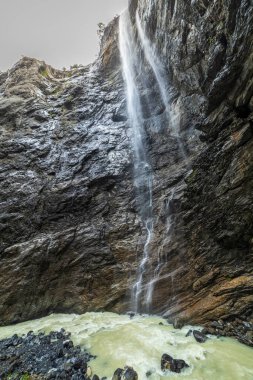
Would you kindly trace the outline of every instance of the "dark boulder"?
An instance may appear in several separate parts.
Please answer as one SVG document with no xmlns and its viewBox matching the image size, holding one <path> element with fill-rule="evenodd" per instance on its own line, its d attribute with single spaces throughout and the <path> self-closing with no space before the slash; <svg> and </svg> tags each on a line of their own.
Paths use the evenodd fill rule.
<svg viewBox="0 0 253 380">
<path fill-rule="evenodd" d="M 180 359 L 174 359 L 169 355 L 164 353 L 161 359 L 161 367 L 162 371 L 170 370 L 171 372 L 180 373 L 184 368 L 188 368 L 189 366 L 184 360 Z"/>
<path fill-rule="evenodd" d="M 127 366 L 123 369 L 118 368 L 114 373 L 112 380 L 138 380 L 138 376 L 137 372 L 131 367 Z"/>
<path fill-rule="evenodd" d="M 131 367 L 127 367 L 129 366 L 125 367 L 122 375 L 122 380 L 138 380 L 138 375 L 136 371 Z"/>
<path fill-rule="evenodd" d="M 123 369 L 119 368 L 114 372 L 112 379 L 113 380 L 121 380 L 121 377 L 123 373 Z"/>
<path fill-rule="evenodd" d="M 198 343 L 202 343 L 206 342 L 207 338 L 208 339 L 206 335 L 205 335 L 201 332 L 197 330 L 194 330 L 193 333 L 193 335 L 195 339 Z"/>
</svg>

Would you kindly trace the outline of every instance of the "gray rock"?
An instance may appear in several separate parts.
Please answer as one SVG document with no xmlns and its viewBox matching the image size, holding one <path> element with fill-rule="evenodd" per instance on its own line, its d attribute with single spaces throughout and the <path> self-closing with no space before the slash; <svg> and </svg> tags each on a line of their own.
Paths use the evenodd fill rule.
<svg viewBox="0 0 253 380">
<path fill-rule="evenodd" d="M 206 335 L 205 335 L 201 332 L 197 330 L 193 330 L 193 335 L 195 339 L 198 343 L 202 343 L 206 342 L 207 338 Z"/>
</svg>

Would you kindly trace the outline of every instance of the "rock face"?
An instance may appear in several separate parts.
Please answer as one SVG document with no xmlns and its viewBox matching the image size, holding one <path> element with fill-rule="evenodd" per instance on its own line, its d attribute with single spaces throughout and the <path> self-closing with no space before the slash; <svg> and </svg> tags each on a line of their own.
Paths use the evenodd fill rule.
<svg viewBox="0 0 253 380">
<path fill-rule="evenodd" d="M 24 58 L 10 70 L 0 75 L 1 185 L 1 236 L 0 315 L 1 323 L 11 323 L 55 312 L 84 312 L 88 310 L 104 310 L 125 311 L 128 307 L 129 293 L 143 249 L 143 233 L 136 206 L 132 175 L 131 127 L 127 119 L 118 47 L 118 18 L 106 28 L 98 61 L 90 67 L 80 67 L 64 72 L 56 70 L 37 60 Z M 248 331 L 243 322 L 251 326 L 253 299 L 252 216 L 253 165 L 253 79 L 253 6 L 248 0 L 225 1 L 185 0 L 169 1 L 132 0 L 129 6 L 133 26 L 137 10 L 143 26 L 169 78 L 172 106 L 176 113 L 185 155 L 181 154 L 178 144 L 156 96 L 150 110 L 145 111 L 149 151 L 154 172 L 153 198 L 155 219 L 150 271 L 154 270 L 159 259 L 162 264 L 161 273 L 154 286 L 153 311 L 166 314 L 172 319 L 207 325 L 220 318 L 228 335 L 245 335 Z M 143 68 L 147 73 L 150 91 L 156 93 L 155 81 L 144 61 Z"/>
<path fill-rule="evenodd" d="M 139 12 L 146 21 L 149 37 L 154 43 L 159 40 L 157 48 L 160 52 L 161 60 L 166 63 L 172 87 L 176 94 L 173 103 L 180 111 L 180 125 L 182 130 L 188 132 L 194 127 L 201 131 L 200 139 L 203 144 L 198 146 L 198 154 L 192 159 L 191 170 L 184 180 L 186 187 L 171 202 L 174 229 L 169 245 L 165 246 L 168 263 L 164 267 L 164 280 L 161 276 L 156 288 L 157 311 L 167 310 L 168 315 L 198 323 L 207 323 L 220 317 L 229 324 L 237 316 L 242 319 L 252 318 L 253 291 L 252 272 L 252 183 L 253 173 L 252 162 L 253 146 L 252 101 L 253 89 L 252 74 L 253 68 L 252 63 L 253 11 L 250 1 L 219 1 L 212 3 L 205 1 L 188 1 L 167 2 L 166 12 L 162 12 L 166 6 L 165 2 L 155 2 L 151 4 L 147 1 L 132 2 L 133 8 L 138 6 Z"/>
<path fill-rule="evenodd" d="M 131 155 L 128 133 L 123 122 L 113 122 L 112 118 L 122 98 L 118 72 L 113 72 L 114 77 L 103 80 L 96 68 L 79 68 L 66 72 L 57 71 L 37 60 L 23 58 L 8 73 L 1 76 L 1 190 L 1 298 L 0 315 L 1 323 L 16 322 L 45 314 L 51 311 L 62 311 L 83 312 L 87 310 L 110 309 L 117 303 L 122 305 L 129 286 L 130 261 L 134 259 L 140 233 L 133 204 L 134 196 L 130 171 Z"/>
</svg>

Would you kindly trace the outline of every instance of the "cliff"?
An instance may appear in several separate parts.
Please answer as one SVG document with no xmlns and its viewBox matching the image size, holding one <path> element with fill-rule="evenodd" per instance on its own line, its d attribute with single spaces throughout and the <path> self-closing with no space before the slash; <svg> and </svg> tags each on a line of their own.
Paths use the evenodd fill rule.
<svg viewBox="0 0 253 380">
<path fill-rule="evenodd" d="M 148 79 L 148 95 L 154 100 L 148 109 L 143 101 L 149 153 L 154 174 L 153 205 L 155 220 L 151 249 L 150 273 L 155 270 L 158 260 L 163 265 L 154 285 L 153 312 L 163 313 L 178 324 L 189 322 L 209 326 L 219 319 L 224 334 L 237 336 L 247 343 L 252 344 L 252 335 L 247 326 L 253 323 L 252 236 L 253 112 L 253 6 L 246 0 L 188 1 L 184 0 L 166 1 L 135 0 L 130 2 L 129 7 L 142 69 Z M 118 44 L 118 18 L 106 28 L 98 60 L 90 67 L 78 67 L 68 71 L 59 71 L 35 59 L 23 58 L 9 72 L 0 74 L 0 117 L 1 233 L 0 318 L 2 324 L 12 323 L 44 315 L 50 312 L 81 312 L 99 310 L 127 311 L 129 307 L 130 290 L 142 255 L 144 240 L 142 223 L 138 215 L 133 180 L 133 156 L 131 144 L 131 127 L 128 123 Z M 145 60 L 136 31 L 136 10 L 149 40 L 154 45 L 169 82 L 171 107 L 175 110 L 184 154 L 180 150 L 178 140 L 169 127 L 153 75 Z M 143 100 L 147 94 L 143 88 Z"/>
</svg>

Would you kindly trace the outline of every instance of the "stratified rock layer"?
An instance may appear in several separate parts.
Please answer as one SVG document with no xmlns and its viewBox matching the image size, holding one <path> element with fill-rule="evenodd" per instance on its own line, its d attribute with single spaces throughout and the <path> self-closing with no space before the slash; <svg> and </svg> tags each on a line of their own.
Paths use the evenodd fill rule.
<svg viewBox="0 0 253 380">
<path fill-rule="evenodd" d="M 105 31 L 99 59 L 93 66 L 63 72 L 53 69 L 42 62 L 27 58 L 22 59 L 8 72 L 0 75 L 1 183 L 1 236 L 0 315 L 1 323 L 11 323 L 47 314 L 52 311 L 83 312 L 90 310 L 104 310 L 125 311 L 129 306 L 129 294 L 142 253 L 145 236 L 138 216 L 132 178 L 131 129 L 127 121 L 118 47 L 118 19 L 116 18 Z M 133 24 L 138 10 L 141 22 L 156 50 L 161 64 L 167 72 L 173 108 L 176 112 L 185 154 L 180 151 L 177 140 L 156 96 L 149 110 L 144 109 L 150 156 L 154 172 L 153 198 L 155 221 L 149 276 L 154 271 L 159 258 L 162 268 L 159 278 L 155 281 L 153 311 L 164 313 L 179 323 L 188 322 L 208 325 L 219 318 L 227 335 L 247 336 L 248 342 L 252 341 L 248 327 L 252 321 L 253 291 L 252 227 L 253 153 L 253 61 L 252 41 L 253 31 L 253 10 L 249 0 L 232 0 L 211 2 L 197 0 L 190 2 L 185 0 L 169 1 L 134 0 L 130 2 L 130 11 Z M 142 61 L 143 69 L 147 74 L 150 92 L 157 95 L 157 86 L 147 62 Z"/>
</svg>

